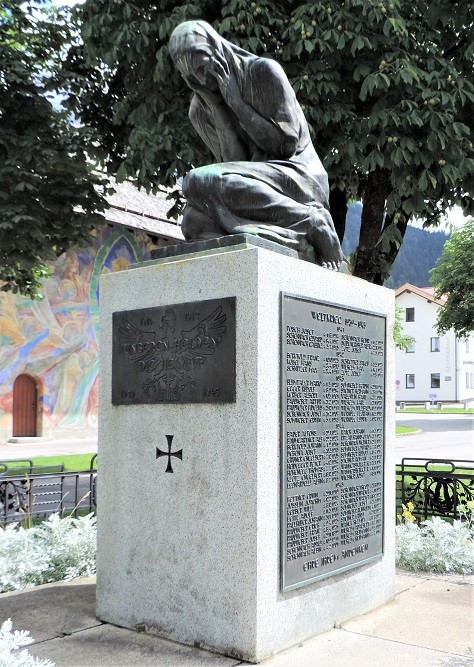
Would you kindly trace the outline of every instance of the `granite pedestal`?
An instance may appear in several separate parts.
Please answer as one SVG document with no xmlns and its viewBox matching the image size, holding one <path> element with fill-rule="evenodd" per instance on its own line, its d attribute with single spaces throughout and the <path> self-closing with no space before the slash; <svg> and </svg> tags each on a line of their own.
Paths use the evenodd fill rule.
<svg viewBox="0 0 474 667">
<path fill-rule="evenodd" d="M 244 240 L 236 245 L 156 260 L 127 271 L 105 275 L 101 280 L 100 403 L 99 448 L 97 613 L 103 621 L 151 633 L 256 663 L 298 642 L 385 603 L 394 595 L 394 352 L 392 338 L 394 303 L 393 292 L 347 275 L 339 274 Z M 281 509 L 281 369 L 281 292 L 377 313 L 387 317 L 384 515 L 383 555 L 371 562 L 282 593 L 280 561 Z M 116 312 L 235 297 L 235 339 L 236 361 L 235 402 L 112 405 L 112 314 Z M 157 448 L 173 454 L 182 449 L 182 459 L 170 457 L 173 473 L 167 472 L 167 456 L 156 458 Z"/>
</svg>

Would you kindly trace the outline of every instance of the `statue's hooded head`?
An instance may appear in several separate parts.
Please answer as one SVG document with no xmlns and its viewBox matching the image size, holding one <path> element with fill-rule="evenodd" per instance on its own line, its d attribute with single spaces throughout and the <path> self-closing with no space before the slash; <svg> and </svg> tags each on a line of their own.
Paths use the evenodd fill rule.
<svg viewBox="0 0 474 667">
<path fill-rule="evenodd" d="M 213 29 L 211 25 L 203 21 L 186 21 L 177 26 L 170 37 L 169 46 L 169 53 L 175 65 L 191 88 L 195 89 L 201 86 L 216 88 L 217 84 L 215 78 L 211 75 L 213 58 L 217 52 L 226 60 L 229 66 L 229 71 L 240 80 L 249 59 L 255 59 L 253 55 L 232 44 L 223 38 Z"/>
<path fill-rule="evenodd" d="M 179 67 L 179 62 L 182 57 L 188 54 L 196 51 L 200 51 L 206 53 L 211 56 L 218 45 L 221 38 L 215 30 L 207 23 L 203 21 L 187 21 L 178 25 L 173 31 L 169 41 L 169 52 L 176 66 Z"/>
</svg>

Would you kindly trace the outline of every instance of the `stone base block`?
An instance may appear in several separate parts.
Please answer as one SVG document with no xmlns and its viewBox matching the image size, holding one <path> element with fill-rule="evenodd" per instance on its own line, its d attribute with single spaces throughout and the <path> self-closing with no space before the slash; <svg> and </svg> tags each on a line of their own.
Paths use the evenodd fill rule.
<svg viewBox="0 0 474 667">
<path fill-rule="evenodd" d="M 394 595 L 394 359 L 392 336 L 394 299 L 392 291 L 260 247 L 236 246 L 206 255 L 183 256 L 104 276 L 101 283 L 100 402 L 99 447 L 97 612 L 104 621 L 256 662 L 384 603 Z M 380 559 L 285 593 L 281 592 L 280 551 L 281 490 L 280 301 L 282 292 L 381 314 L 387 317 L 386 390 L 385 432 L 386 436 L 384 499 L 384 552 Z M 236 402 L 215 403 L 111 405 L 112 312 L 224 298 L 236 298 Z M 170 457 L 173 473 L 167 472 L 167 457 L 156 458 L 156 448 L 174 453 L 182 449 L 182 459 Z"/>
</svg>

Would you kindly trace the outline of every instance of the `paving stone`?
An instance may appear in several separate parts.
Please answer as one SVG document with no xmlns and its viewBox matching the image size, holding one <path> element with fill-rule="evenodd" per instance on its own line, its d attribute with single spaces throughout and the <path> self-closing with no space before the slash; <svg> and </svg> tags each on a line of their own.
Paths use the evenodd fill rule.
<svg viewBox="0 0 474 667">
<path fill-rule="evenodd" d="M 61 582 L 50 584 L 12 593 L 0 595 L 0 623 L 11 617 L 13 625 L 13 630 L 28 630 L 35 641 L 42 641 L 99 625 L 102 623 L 95 616 L 95 580 L 78 579 L 76 584 Z"/>
<path fill-rule="evenodd" d="M 431 667 L 472 667 L 472 661 L 468 658 L 450 654 L 431 649 L 350 632 L 343 629 L 335 629 L 311 639 L 277 655 L 261 663 L 261 667 L 340 667 L 344 666 L 357 667 Z"/>
<path fill-rule="evenodd" d="M 193 647 L 183 645 L 149 635 L 113 626 L 109 624 L 76 633 L 62 639 L 54 639 L 29 647 L 29 652 L 36 657 L 52 660 L 57 667 L 125 667 L 150 665 L 156 667 L 232 667 L 242 663 L 238 660 L 226 657 Z"/>
<path fill-rule="evenodd" d="M 408 589 L 397 595 L 395 599 L 382 607 L 345 624 L 344 630 L 360 634 L 372 636 L 457 654 L 472 656 L 474 645 L 472 618 L 472 586 L 454 579 L 446 580 L 442 578 L 430 578 L 421 584 Z"/>
</svg>

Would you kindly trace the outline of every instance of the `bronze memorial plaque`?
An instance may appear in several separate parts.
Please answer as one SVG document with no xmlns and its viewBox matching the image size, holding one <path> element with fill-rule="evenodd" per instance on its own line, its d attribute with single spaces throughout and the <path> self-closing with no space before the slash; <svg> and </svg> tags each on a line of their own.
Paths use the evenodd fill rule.
<svg viewBox="0 0 474 667">
<path fill-rule="evenodd" d="M 386 320 L 384 316 L 303 298 L 282 294 L 281 390 L 282 398 L 282 478 L 281 585 L 283 592 L 379 558 L 383 552 L 383 481 Z"/>
<path fill-rule="evenodd" d="M 159 403 L 206 403 L 235 402 L 236 392 L 235 296 L 205 301 L 168 305 L 113 313 L 112 396 L 112 404 L 117 405 Z"/>
</svg>

